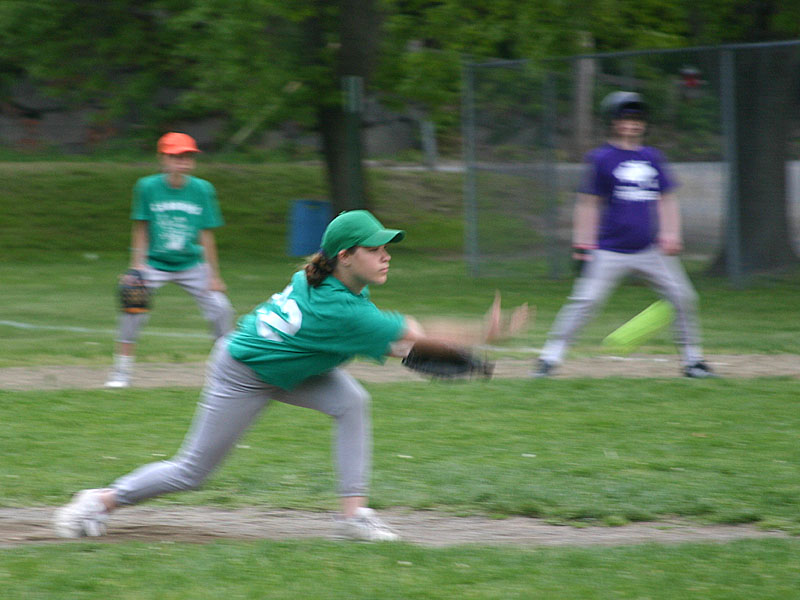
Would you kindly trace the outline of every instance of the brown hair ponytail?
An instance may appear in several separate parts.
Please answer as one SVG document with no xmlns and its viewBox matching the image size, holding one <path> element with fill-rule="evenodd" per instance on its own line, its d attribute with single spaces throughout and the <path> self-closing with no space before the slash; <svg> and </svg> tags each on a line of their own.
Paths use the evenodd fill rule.
<svg viewBox="0 0 800 600">
<path fill-rule="evenodd" d="M 333 273 L 338 261 L 336 257 L 330 259 L 321 252 L 318 252 L 310 257 L 308 261 L 303 268 L 305 272 L 308 284 L 313 287 L 318 287 L 326 277 Z"/>
</svg>

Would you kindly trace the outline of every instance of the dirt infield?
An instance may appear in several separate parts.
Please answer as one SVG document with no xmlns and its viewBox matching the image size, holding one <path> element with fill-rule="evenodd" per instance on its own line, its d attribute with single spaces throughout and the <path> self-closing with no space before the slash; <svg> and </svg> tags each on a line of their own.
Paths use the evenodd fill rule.
<svg viewBox="0 0 800 600">
<path fill-rule="evenodd" d="M 518 517 L 499 520 L 480 517 L 457 517 L 433 511 L 408 511 L 393 509 L 380 513 L 408 542 L 431 547 L 476 543 L 487 544 L 514 544 L 522 547 L 619 545 L 643 543 L 724 542 L 743 538 L 788 537 L 784 532 L 763 530 L 751 525 L 726 525 L 704 526 L 686 521 L 639 523 L 616 527 L 576 527 L 552 525 L 537 519 Z M 112 516 L 105 542 L 144 541 L 184 542 L 206 542 L 218 539 L 331 539 L 334 534 L 332 516 L 326 513 L 251 508 L 234 510 L 225 510 L 207 507 L 154 507 L 140 506 L 119 511 Z M 558 370 L 555 379 L 578 377 L 637 377 L 680 378 L 680 366 L 676 357 L 635 356 L 627 357 L 600 356 L 570 360 Z M 0 368 L 0 390 L 94 389 L 102 388 L 107 368 L 46 366 L 30 368 Z M 55 537 L 50 523 L 53 507 L 0 508 L 0 549 L 29 544 L 72 543 Z M 800 377 L 800 357 L 793 355 L 716 355 L 708 360 L 716 372 L 727 378 L 770 376 Z M 203 380 L 204 364 L 163 364 L 141 363 L 137 368 L 134 386 L 145 388 L 172 386 L 200 387 Z M 423 380 L 393 360 L 382 366 L 361 362 L 350 364 L 347 369 L 362 381 L 372 382 Z M 502 359 L 497 362 L 496 378 L 524 378 L 529 374 L 534 360 Z"/>
<path fill-rule="evenodd" d="M 680 377 L 680 364 L 676 356 L 633 355 L 628 357 L 606 356 L 570 359 L 555 374 L 556 379 L 578 377 L 641 377 L 661 378 Z M 102 388 L 109 369 L 101 367 L 42 366 L 38 367 L 14 367 L 0 368 L 0 390 L 20 390 L 87 389 Z M 719 375 L 728 378 L 746 378 L 768 376 L 786 376 L 800 378 L 800 356 L 792 354 L 771 355 L 716 355 L 709 357 L 708 362 Z M 136 368 L 134 386 L 146 388 L 171 386 L 178 387 L 197 387 L 202 386 L 204 363 L 140 363 Z M 419 381 L 423 379 L 403 367 L 395 358 L 382 365 L 365 362 L 353 362 L 347 368 L 354 376 L 366 382 Z M 528 376 L 533 364 L 532 359 L 501 359 L 497 361 L 495 376 L 502 378 L 523 378 Z"/>
<path fill-rule="evenodd" d="M 502 520 L 477 517 L 456 517 L 431 511 L 404 511 L 395 509 L 381 512 L 381 516 L 401 534 L 403 541 L 427 547 L 439 547 L 477 543 L 491 545 L 516 545 L 522 547 L 557 546 L 612 546 L 645 543 L 723 542 L 752 538 L 788 538 L 788 534 L 778 531 L 765 531 L 749 525 L 725 525 L 701 526 L 680 521 L 639 523 L 618 527 L 575 527 L 551 525 L 537 519 L 514 517 Z M 201 543 L 224 539 L 242 540 L 333 539 L 336 533 L 331 514 L 303 511 L 246 509 L 226 510 L 203 507 L 135 507 L 118 511 L 112 515 L 106 536 L 95 540 L 112 543 L 134 541 Z M 50 522 L 53 508 L 0 508 L 0 548 L 10 548 L 29 544 L 76 543 L 55 537 Z"/>
</svg>

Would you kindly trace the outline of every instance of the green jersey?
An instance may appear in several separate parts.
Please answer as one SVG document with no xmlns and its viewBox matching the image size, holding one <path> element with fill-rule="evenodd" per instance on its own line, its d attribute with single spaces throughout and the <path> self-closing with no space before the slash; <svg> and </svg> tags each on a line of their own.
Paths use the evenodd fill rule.
<svg viewBox="0 0 800 600">
<path fill-rule="evenodd" d="M 174 188 L 167 183 L 166 175 L 158 174 L 139 179 L 134 187 L 131 219 L 148 222 L 149 245 L 148 250 L 148 264 L 157 269 L 167 271 L 180 271 L 185 270 L 203 261 L 203 250 L 198 240 L 200 230 L 218 227 L 224 224 L 219 208 L 214 187 L 208 181 L 188 175 L 184 187 Z"/>
<path fill-rule="evenodd" d="M 286 389 L 291 389 L 309 377 L 328 371 L 359 354 L 383 362 L 389 351 L 389 345 L 403 337 L 406 327 L 405 318 L 398 313 L 379 310 L 370 300 L 367 287 L 359 294 L 355 294 L 334 276 L 328 276 L 317 288 L 308 285 L 304 271 L 300 271 L 293 276 L 289 286 L 240 319 L 236 331 L 230 335 L 228 349 L 233 358 L 251 367 L 265 382 Z"/>
</svg>

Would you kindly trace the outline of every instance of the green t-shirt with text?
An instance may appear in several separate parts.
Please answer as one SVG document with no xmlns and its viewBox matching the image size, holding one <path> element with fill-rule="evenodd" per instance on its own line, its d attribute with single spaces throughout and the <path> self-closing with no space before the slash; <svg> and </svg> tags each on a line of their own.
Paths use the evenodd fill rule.
<svg viewBox="0 0 800 600">
<path fill-rule="evenodd" d="M 228 349 L 233 358 L 251 367 L 265 382 L 286 389 L 291 389 L 309 377 L 326 372 L 359 355 L 383 362 L 389 351 L 389 345 L 404 335 L 406 325 L 405 318 L 398 313 L 380 310 L 370 301 L 367 287 L 359 294 L 355 294 L 334 276 L 328 276 L 317 288 L 308 285 L 304 271 L 293 275 L 290 285 L 240 319 L 236 331 L 230 335 Z"/>
<path fill-rule="evenodd" d="M 147 261 L 150 266 L 164 271 L 183 271 L 204 260 L 203 249 L 199 242 L 199 234 L 201 230 L 215 228 L 224 224 L 218 204 L 214 186 L 206 180 L 187 175 L 184 187 L 176 188 L 169 186 L 163 173 L 140 178 L 134 186 L 131 219 L 148 222 L 149 243 Z"/>
</svg>

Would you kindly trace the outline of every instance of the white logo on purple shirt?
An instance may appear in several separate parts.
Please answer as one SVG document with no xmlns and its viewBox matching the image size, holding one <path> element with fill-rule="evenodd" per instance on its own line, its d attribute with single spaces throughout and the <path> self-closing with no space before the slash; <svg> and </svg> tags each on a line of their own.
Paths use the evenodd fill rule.
<svg viewBox="0 0 800 600">
<path fill-rule="evenodd" d="M 658 171 L 647 161 L 629 160 L 621 163 L 611 172 L 618 182 L 612 195 L 622 200 L 633 201 L 650 201 L 658 199 L 659 194 Z"/>
</svg>

